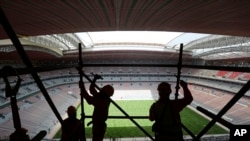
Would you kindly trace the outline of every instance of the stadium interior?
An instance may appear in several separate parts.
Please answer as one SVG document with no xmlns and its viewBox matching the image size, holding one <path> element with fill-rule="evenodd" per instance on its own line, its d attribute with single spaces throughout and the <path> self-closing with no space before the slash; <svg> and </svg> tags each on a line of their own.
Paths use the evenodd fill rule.
<svg viewBox="0 0 250 141">
<path fill-rule="evenodd" d="M 22 125 L 28 130 L 29 135 L 33 137 L 44 129 L 47 133 L 45 139 L 51 140 L 60 127 L 60 118 L 66 118 L 65 110 L 70 105 L 80 105 L 79 74 L 77 68 L 82 58 L 82 66 L 87 78 L 92 78 L 94 74 L 99 74 L 104 78 L 97 83 L 100 87 L 106 84 L 111 84 L 116 90 L 112 100 L 156 100 L 158 97 L 156 88 L 159 83 L 165 81 L 170 82 L 174 92 L 177 76 L 177 71 L 181 69 L 180 79 L 185 80 L 188 84 L 194 98 L 190 107 L 211 120 L 218 123 L 229 132 L 230 125 L 250 125 L 250 93 L 249 89 L 250 71 L 250 6 L 250 1 L 245 0 L 237 1 L 232 0 L 222 1 L 192 1 L 174 0 L 159 1 L 149 0 L 145 1 L 135 0 L 123 0 L 59 1 L 13 1 L 1 0 L 0 5 L 1 9 L 0 14 L 0 68 L 8 65 L 15 68 L 23 81 L 17 94 L 18 107 Z M 10 100 L 5 94 L 5 83 L 3 79 L 3 72 L 1 68 L 0 79 L 0 140 L 8 137 L 14 130 Z M 204 132 L 194 136 L 201 138 L 209 128 L 204 127 Z M 16 76 L 9 76 L 10 81 L 15 84 Z M 125 93 L 132 90 L 141 90 L 141 93 Z M 79 60 L 79 48 L 83 57 Z M 89 80 L 84 78 L 85 84 L 89 85 Z M 225 140 L 230 136 L 227 134 Z M 183 52 L 180 51 L 183 46 Z"/>
</svg>

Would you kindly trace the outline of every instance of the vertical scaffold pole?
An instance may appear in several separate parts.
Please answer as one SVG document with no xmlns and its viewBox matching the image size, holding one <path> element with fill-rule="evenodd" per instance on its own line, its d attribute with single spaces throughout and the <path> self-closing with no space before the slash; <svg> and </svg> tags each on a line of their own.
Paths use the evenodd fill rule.
<svg viewBox="0 0 250 141">
<path fill-rule="evenodd" d="M 177 70 L 177 72 L 176 79 L 177 77 L 176 84 L 175 90 L 176 88 L 175 96 L 176 101 L 178 98 L 180 86 L 179 86 L 181 74 L 182 64 L 182 56 L 183 52 L 182 54 L 183 50 L 183 44 L 180 44 L 179 61 L 178 59 Z"/>
<path fill-rule="evenodd" d="M 83 67 L 82 54 L 82 50 L 81 43 L 79 43 L 79 65 L 78 71 L 80 76 L 80 80 L 79 80 L 82 84 L 83 82 L 83 77 L 82 79 L 83 73 L 82 71 Z M 81 100 L 81 117 L 82 125 L 83 131 L 82 129 L 84 136 L 84 140 L 86 140 L 85 129 L 85 120 L 84 105 L 84 100 L 82 96 L 80 96 Z"/>
<path fill-rule="evenodd" d="M 181 74 L 182 64 L 183 47 L 183 46 L 182 42 L 180 45 L 180 47 L 179 58 L 177 66 L 177 72 L 176 79 L 177 77 L 176 83 L 176 85 L 175 90 L 176 88 L 175 96 L 175 100 L 179 99 L 178 98 L 180 86 L 179 86 Z M 194 134 L 183 124 L 181 123 L 182 128 L 194 139 L 196 138 Z"/>
</svg>

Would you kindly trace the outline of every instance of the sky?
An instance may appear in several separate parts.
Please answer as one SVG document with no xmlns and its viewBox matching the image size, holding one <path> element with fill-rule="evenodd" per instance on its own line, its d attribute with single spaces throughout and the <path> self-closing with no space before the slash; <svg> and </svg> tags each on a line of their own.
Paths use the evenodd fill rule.
<svg viewBox="0 0 250 141">
<path fill-rule="evenodd" d="M 79 36 L 87 46 L 92 44 L 93 43 L 117 43 L 126 42 L 145 43 L 149 43 L 166 44 L 178 36 L 182 34 L 182 32 L 173 32 L 147 31 L 107 31 L 105 32 L 91 32 L 77 33 Z"/>
</svg>

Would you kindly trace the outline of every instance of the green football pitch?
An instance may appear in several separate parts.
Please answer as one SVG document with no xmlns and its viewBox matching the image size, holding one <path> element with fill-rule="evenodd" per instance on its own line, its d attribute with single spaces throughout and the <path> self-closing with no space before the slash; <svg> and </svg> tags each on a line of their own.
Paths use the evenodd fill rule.
<svg viewBox="0 0 250 141">
<path fill-rule="evenodd" d="M 108 119 L 106 123 L 107 123 L 107 129 L 105 137 L 108 138 L 112 138 L 133 137 L 145 137 L 146 135 L 140 130 L 138 128 L 133 122 L 128 119 Z M 128 115 L 133 116 L 148 116 L 149 112 L 150 105 L 155 101 L 151 100 L 118 100 L 120 101 L 115 101 Z M 185 108 L 181 113 L 181 115 L 182 123 L 190 130 L 195 134 L 197 134 L 206 126 L 209 121 L 194 111 L 188 108 Z M 147 132 L 153 136 L 154 134 L 151 130 L 151 129 L 153 122 L 149 121 L 149 119 L 135 119 L 136 122 L 147 131 Z M 215 125 L 205 134 L 221 134 L 228 133 L 227 131 L 220 127 L 216 125 Z M 126 116 L 121 112 L 111 103 L 109 111 L 109 116 Z M 85 115 L 92 115 L 93 110 L 93 106 L 86 104 L 84 106 Z M 90 138 L 92 134 L 91 133 L 91 126 L 89 127 L 86 126 L 86 134 L 87 138 Z M 80 118 L 81 112 L 81 107 L 78 107 L 78 118 Z M 60 138 L 61 134 L 60 130 L 55 137 L 56 138 Z M 88 124 L 87 123 L 92 120 L 88 118 L 85 119 L 85 124 Z M 184 131 L 183 129 L 184 134 L 188 134 Z"/>
</svg>

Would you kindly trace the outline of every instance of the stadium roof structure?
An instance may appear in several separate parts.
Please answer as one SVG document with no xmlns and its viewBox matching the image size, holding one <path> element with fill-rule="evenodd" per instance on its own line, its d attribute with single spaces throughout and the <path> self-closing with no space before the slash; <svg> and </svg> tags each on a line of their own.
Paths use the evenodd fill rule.
<svg viewBox="0 0 250 141">
<path fill-rule="evenodd" d="M 30 60 L 60 60 L 73 59 L 77 60 L 78 56 L 78 46 L 81 42 L 83 49 L 83 56 L 84 60 L 91 60 L 94 62 L 106 62 L 108 64 L 110 60 L 128 61 L 141 60 L 145 62 L 150 61 L 158 62 L 163 60 L 172 61 L 178 61 L 180 44 L 184 43 L 183 54 L 183 60 L 213 60 L 217 61 L 220 59 L 249 59 L 250 27 L 250 0 L 244 0 L 237 1 L 233 0 L 221 1 L 216 0 L 202 1 L 162 0 L 100 0 L 78 1 L 74 0 L 52 1 L 12 1 L 2 0 L 0 3 L 1 13 L 3 11 L 28 55 Z M 1 14 L 0 39 L 0 57 L 1 61 L 8 60 L 20 61 L 20 56 L 25 56 L 18 51 L 18 47 L 13 45 L 5 31 L 4 25 L 5 20 Z M 35 70 L 26 58 L 22 57 L 23 62 L 25 62 L 29 72 L 33 77 L 50 106 L 61 123 L 61 117 L 56 108 L 50 100 L 48 93 Z M 242 94 L 249 89 L 249 82 L 244 87 Z M 172 38 L 168 38 L 168 32 L 174 32 Z M 202 132 L 198 136 L 202 136 Z"/>
<path fill-rule="evenodd" d="M 250 14 L 249 1 L 245 0 L 239 1 L 230 0 L 226 1 L 194 1 L 172 0 L 161 1 L 149 0 L 145 1 L 133 0 L 124 1 L 120 0 L 109 0 L 105 1 L 97 0 L 89 1 L 1 1 L 0 5 L 14 30 L 19 37 L 31 59 L 52 59 L 76 57 L 77 53 L 77 42 L 83 43 L 84 51 L 89 53 L 86 56 L 92 59 L 121 59 L 134 57 L 141 58 L 147 57 L 152 58 L 170 59 L 177 60 L 180 43 L 184 43 L 184 58 L 198 58 L 208 60 L 228 59 L 237 58 L 250 58 L 249 49 L 250 21 L 248 18 Z M 10 59 L 18 59 L 14 49 L 9 41 L 5 40 L 9 38 L 5 32 L 3 27 L 0 25 L 0 52 L 1 58 Z M 50 47 L 51 37 L 62 45 L 56 46 Z M 172 39 L 168 38 L 169 31 L 173 34 Z M 32 40 L 32 43 L 27 41 Z"/>
</svg>

